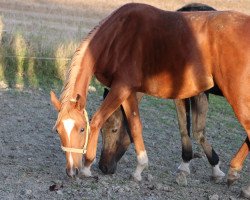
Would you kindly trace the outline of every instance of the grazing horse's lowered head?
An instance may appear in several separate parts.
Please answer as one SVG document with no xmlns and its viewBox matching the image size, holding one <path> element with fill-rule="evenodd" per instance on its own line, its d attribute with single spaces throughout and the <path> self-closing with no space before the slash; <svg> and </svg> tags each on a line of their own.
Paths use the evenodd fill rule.
<svg viewBox="0 0 250 200">
<path fill-rule="evenodd" d="M 61 140 L 61 146 L 62 150 L 66 152 L 66 172 L 69 177 L 75 177 L 78 173 L 82 171 L 82 159 L 83 155 L 86 151 L 87 144 L 89 132 L 88 116 L 85 110 L 81 108 L 80 104 L 78 103 L 80 96 L 77 97 L 77 99 L 71 99 L 63 103 L 67 105 L 62 107 L 62 101 L 58 100 L 55 94 L 51 91 L 51 101 L 54 106 L 59 113 L 57 121 L 54 128 L 59 135 Z"/>
<path fill-rule="evenodd" d="M 117 165 L 117 163 L 127 150 L 132 141 L 132 139 L 128 128 L 124 111 L 121 105 L 121 109 L 117 109 L 109 118 L 104 124 L 101 130 L 102 136 L 102 145 L 101 158 L 99 162 L 99 167 L 103 173 L 107 174 L 111 174 L 115 173 Z M 104 99 L 106 97 L 108 93 L 108 89 L 105 88 L 103 96 Z"/>
</svg>

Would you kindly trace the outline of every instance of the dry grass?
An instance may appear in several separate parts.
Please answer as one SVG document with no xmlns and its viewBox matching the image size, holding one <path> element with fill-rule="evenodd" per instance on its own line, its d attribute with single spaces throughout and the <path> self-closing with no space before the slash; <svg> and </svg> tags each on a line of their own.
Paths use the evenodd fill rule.
<svg viewBox="0 0 250 200">
<path fill-rule="evenodd" d="M 102 19 L 114 10 L 125 3 L 134 2 L 147 3 L 162 9 L 169 10 L 175 10 L 194 1 L 190 0 L 170 0 L 166 1 L 158 0 L 140 0 L 136 1 L 122 0 L 111 1 L 101 0 L 38 0 L 29 0 L 25 1 L 19 0 L 0 0 L 0 10 L 2 22 L 0 25 L 0 38 L 3 37 L 1 46 L 0 81 L 6 81 L 10 87 L 16 84 L 24 84 L 24 79 L 30 80 L 26 83 L 36 87 L 45 85 L 41 82 L 45 80 L 51 84 L 54 75 L 56 83 L 51 85 L 58 85 L 64 79 L 65 71 L 69 61 L 61 58 L 70 58 L 79 43 L 92 28 Z M 211 1 L 207 0 L 201 0 L 198 2 L 207 4 L 214 7 L 219 10 L 237 10 L 249 14 L 250 12 L 250 0 L 215 0 Z M 45 57 L 55 57 L 58 59 L 51 61 L 36 59 L 32 57 Z M 3 56 L 15 56 L 15 61 L 2 58 Z M 45 67 L 50 68 L 50 74 L 45 73 L 48 69 L 39 69 Z M 43 77 L 39 80 L 35 80 L 42 74 Z M 5 77 L 10 74 L 12 77 Z M 37 73 L 32 75 L 33 71 Z M 51 76 L 46 79 L 47 75 Z M 22 58 L 24 56 L 29 58 Z"/>
</svg>

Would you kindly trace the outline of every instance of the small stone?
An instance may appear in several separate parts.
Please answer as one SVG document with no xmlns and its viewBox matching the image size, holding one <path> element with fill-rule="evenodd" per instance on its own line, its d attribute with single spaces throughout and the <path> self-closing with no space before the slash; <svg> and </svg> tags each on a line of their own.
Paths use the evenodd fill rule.
<svg viewBox="0 0 250 200">
<path fill-rule="evenodd" d="M 124 188 L 119 188 L 118 191 L 118 193 L 124 193 Z"/>
<path fill-rule="evenodd" d="M 219 196 L 216 194 L 212 194 L 214 195 L 211 195 L 207 198 L 210 200 L 219 200 Z"/>
<path fill-rule="evenodd" d="M 63 195 L 63 192 L 60 190 L 59 190 L 55 192 L 58 193 L 56 194 Z"/>
<path fill-rule="evenodd" d="M 156 185 L 156 189 L 159 190 L 163 189 L 163 185 L 161 183 L 157 183 Z"/>
<path fill-rule="evenodd" d="M 130 188 L 127 186 L 125 186 L 124 189 L 127 193 L 128 192 L 130 191 Z"/>
<path fill-rule="evenodd" d="M 147 181 L 151 182 L 153 180 L 153 176 L 150 174 L 148 174 L 147 179 Z"/>
<path fill-rule="evenodd" d="M 231 196 L 230 195 L 229 200 L 237 200 L 235 197 Z"/>
<path fill-rule="evenodd" d="M 169 186 L 164 186 L 163 189 L 163 191 L 170 192 L 174 191 L 174 188 L 173 188 Z"/>
<path fill-rule="evenodd" d="M 187 186 L 187 180 L 186 176 L 184 172 L 181 172 L 177 173 L 176 177 L 176 181 L 178 185 L 183 186 Z"/>
<path fill-rule="evenodd" d="M 28 161 L 31 161 L 33 159 L 29 158 L 28 157 Z"/>
<path fill-rule="evenodd" d="M 26 191 L 25 189 L 25 194 L 27 195 L 31 195 L 32 191 L 32 190 L 27 189 Z"/>
</svg>

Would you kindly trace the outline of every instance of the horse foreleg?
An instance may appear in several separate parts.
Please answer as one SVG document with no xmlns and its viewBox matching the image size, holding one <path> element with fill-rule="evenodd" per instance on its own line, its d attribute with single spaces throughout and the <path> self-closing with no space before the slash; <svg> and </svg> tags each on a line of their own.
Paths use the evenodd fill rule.
<svg viewBox="0 0 250 200">
<path fill-rule="evenodd" d="M 122 104 L 126 115 L 130 130 L 131 130 L 131 135 L 133 139 L 137 156 L 137 166 L 135 171 L 132 175 L 135 180 L 137 181 L 141 181 L 141 174 L 144 169 L 144 168 L 148 166 L 148 159 L 144 144 L 143 138 L 142 135 L 142 126 L 139 113 L 138 104 L 138 102 L 135 93 L 132 93 Z"/>
<path fill-rule="evenodd" d="M 90 123 L 90 134 L 88 143 L 87 150 L 85 157 L 85 161 L 83 169 L 81 171 L 84 176 L 91 176 L 90 168 L 96 156 L 97 145 L 98 141 L 98 137 L 100 129 L 105 121 L 109 118 L 112 114 L 121 104 L 130 94 L 131 92 L 129 88 L 125 86 L 117 84 L 114 84 L 114 86 L 111 86 L 111 89 L 109 93 L 96 113 L 94 114 Z"/>
<path fill-rule="evenodd" d="M 193 129 L 193 133 L 194 137 L 197 141 L 202 147 L 205 153 L 208 160 L 212 167 L 212 179 L 217 180 L 223 179 L 222 178 L 226 175 L 220 170 L 219 163 L 219 158 L 217 154 L 212 147 L 205 136 L 206 116 L 207 116 L 208 108 L 208 99 L 205 93 L 202 93 L 192 98 L 191 99 L 192 115 Z"/>
<path fill-rule="evenodd" d="M 227 180 L 228 186 L 229 186 L 239 178 L 240 176 L 238 172 L 241 171 L 243 164 L 250 150 L 250 142 L 248 138 L 248 136 L 245 141 L 234 157 L 231 161 L 230 163 L 230 167 L 228 175 L 228 179 Z M 249 192 L 250 194 L 250 190 L 249 188 Z"/>
</svg>

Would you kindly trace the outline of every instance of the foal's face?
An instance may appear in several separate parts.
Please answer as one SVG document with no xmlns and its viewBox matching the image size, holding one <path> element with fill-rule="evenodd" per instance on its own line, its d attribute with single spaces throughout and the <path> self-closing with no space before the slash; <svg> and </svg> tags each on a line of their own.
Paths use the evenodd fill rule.
<svg viewBox="0 0 250 200">
<path fill-rule="evenodd" d="M 124 119 L 121 109 L 122 108 L 118 108 L 110 117 L 104 124 L 101 130 L 102 134 L 102 143 L 103 143 L 101 155 L 99 163 L 99 167 L 103 173 L 107 174 L 111 174 L 115 173 L 117 163 L 126 151 L 129 146 L 130 142 L 131 144 L 130 138 L 125 126 Z"/>
<path fill-rule="evenodd" d="M 85 132 L 86 128 L 86 121 L 82 112 L 72 106 L 73 109 L 69 109 L 71 108 L 71 106 L 65 107 L 67 108 L 62 108 L 61 104 L 57 98 L 52 93 L 51 98 L 51 100 L 55 107 L 59 112 L 58 115 L 58 119 L 54 128 L 58 134 L 60 138 L 61 142 L 61 146 L 68 148 L 81 149 L 82 149 L 85 143 L 86 136 Z M 68 176 L 72 177 L 76 176 L 81 169 L 82 167 L 82 158 L 83 154 L 81 153 L 65 152 L 66 158 L 66 172 Z"/>
</svg>

